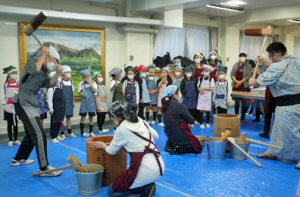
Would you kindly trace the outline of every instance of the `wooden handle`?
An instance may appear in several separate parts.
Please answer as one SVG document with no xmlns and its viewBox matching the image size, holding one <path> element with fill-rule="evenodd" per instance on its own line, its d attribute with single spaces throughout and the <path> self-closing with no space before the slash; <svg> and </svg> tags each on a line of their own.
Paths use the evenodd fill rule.
<svg viewBox="0 0 300 197">
<path fill-rule="evenodd" d="M 36 40 L 43 49 L 44 46 L 36 36 L 33 31 L 31 34 Z M 50 52 L 48 55 L 51 60 L 52 60 L 55 65 L 59 65 L 58 64 L 54 58 L 50 55 Z M 61 72 L 63 74 L 64 74 L 62 70 Z"/>
<path fill-rule="evenodd" d="M 222 134 L 222 137 L 217 141 L 220 142 L 225 142 L 227 138 L 231 133 L 229 130 L 226 130 L 224 134 Z"/>
<path fill-rule="evenodd" d="M 70 155 L 67 160 L 76 171 L 81 172 L 88 173 L 88 171 L 84 165 L 79 161 L 77 157 L 73 154 L 74 155 Z"/>
<path fill-rule="evenodd" d="M 262 56 L 263 51 L 267 40 L 268 36 L 265 36 L 264 39 L 262 47 L 260 52 L 260 56 Z M 258 68 L 259 62 L 260 61 L 257 61 L 255 69 L 253 74 L 253 78 L 256 78 L 256 73 Z M 271 26 L 268 26 L 267 29 L 271 29 Z"/>
<path fill-rule="evenodd" d="M 242 132 L 241 135 L 240 139 L 240 143 L 245 143 L 246 136 L 246 132 Z"/>
<path fill-rule="evenodd" d="M 72 169 L 74 168 L 70 165 L 68 165 L 61 167 L 52 169 L 50 170 L 42 171 L 37 173 L 31 174 L 34 176 L 35 176 L 49 172 L 61 170 L 68 169 Z"/>
<path fill-rule="evenodd" d="M 276 148 L 278 149 L 282 149 L 282 147 L 277 146 L 269 144 L 267 144 L 262 142 L 256 141 L 248 138 L 244 139 L 249 142 L 251 142 L 263 145 Z"/>
<path fill-rule="evenodd" d="M 229 138 L 226 139 L 229 141 L 235 146 L 249 158 L 260 167 L 261 167 L 263 166 L 259 163 L 245 151 L 232 140 Z"/>
</svg>

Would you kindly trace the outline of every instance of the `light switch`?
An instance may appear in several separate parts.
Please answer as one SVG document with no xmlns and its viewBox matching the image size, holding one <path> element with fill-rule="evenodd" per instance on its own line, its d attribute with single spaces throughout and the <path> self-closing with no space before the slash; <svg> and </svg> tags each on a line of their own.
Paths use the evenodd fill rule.
<svg viewBox="0 0 300 197">
<path fill-rule="evenodd" d="M 229 57 L 227 57 L 226 61 L 229 62 Z"/>
<path fill-rule="evenodd" d="M 130 61 L 132 61 L 134 60 L 134 56 L 132 55 L 130 55 L 130 59 L 129 57 Z"/>
</svg>

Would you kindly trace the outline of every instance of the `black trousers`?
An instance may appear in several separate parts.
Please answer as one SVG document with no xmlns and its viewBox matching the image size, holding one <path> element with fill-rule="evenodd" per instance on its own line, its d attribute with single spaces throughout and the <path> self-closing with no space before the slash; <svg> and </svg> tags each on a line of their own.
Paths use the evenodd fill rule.
<svg viewBox="0 0 300 197">
<path fill-rule="evenodd" d="M 192 117 L 193 116 L 194 118 L 195 114 L 195 109 L 188 109 L 188 110 Z"/>
<path fill-rule="evenodd" d="M 19 117 L 23 123 L 25 131 L 25 136 L 22 141 L 17 153 L 14 159 L 19 160 L 23 159 L 27 160 L 32 151 L 34 147 L 36 148 L 36 152 L 39 163 L 39 165 L 41 169 L 46 167 L 49 165 L 47 155 L 47 139 L 45 131 L 40 122 L 39 116 L 33 118 L 29 118 L 20 103 L 16 103 L 14 104 L 16 113 Z"/>
<path fill-rule="evenodd" d="M 221 107 L 217 107 L 217 113 L 219 114 L 223 113 L 227 114 L 228 110 Z"/>
<path fill-rule="evenodd" d="M 13 139 L 14 141 L 18 140 L 18 123 L 17 119 L 16 120 L 15 118 L 16 124 L 15 126 L 13 120 L 7 120 L 7 128 L 9 139 L 9 141 L 13 141 Z M 14 139 L 13 138 L 13 133 L 14 135 Z M 13 127 L 13 132 L 12 130 Z"/>
<path fill-rule="evenodd" d="M 102 115 L 98 113 L 97 114 L 97 124 L 100 132 L 101 131 L 102 131 L 103 128 L 102 128 L 104 124 L 106 116 L 107 115 Z"/>
<path fill-rule="evenodd" d="M 57 137 L 59 133 L 60 123 L 61 122 L 58 122 L 54 123 L 53 120 L 53 115 L 51 115 L 51 119 L 50 130 L 50 135 L 52 138 L 53 139 Z"/>
<path fill-rule="evenodd" d="M 235 114 L 238 115 L 239 115 L 239 105 L 241 100 L 241 102 L 242 106 L 241 104 L 242 112 L 242 117 L 245 117 L 245 115 L 247 111 L 248 107 L 247 104 L 247 100 L 242 98 L 236 98 L 232 99 L 235 100 Z"/>
<path fill-rule="evenodd" d="M 144 114 L 144 110 L 147 105 L 143 104 L 145 103 L 140 103 L 139 105 L 138 116 L 143 119 L 145 120 Z"/>
<path fill-rule="evenodd" d="M 205 112 L 201 111 L 199 113 L 199 121 L 200 125 L 203 124 L 203 113 Z M 206 124 L 209 124 L 210 118 L 210 113 L 212 113 L 207 111 L 206 114 Z"/>
</svg>

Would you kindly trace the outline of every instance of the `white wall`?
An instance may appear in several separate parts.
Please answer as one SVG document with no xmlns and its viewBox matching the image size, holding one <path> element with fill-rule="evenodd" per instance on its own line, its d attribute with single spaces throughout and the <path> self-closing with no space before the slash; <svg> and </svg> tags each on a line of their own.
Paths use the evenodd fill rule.
<svg viewBox="0 0 300 197">
<path fill-rule="evenodd" d="M 117 30 L 116 25 L 112 24 L 104 24 L 92 22 L 80 22 L 72 20 L 55 20 L 47 19 L 46 23 L 50 24 L 73 25 L 81 26 L 102 27 L 106 28 L 106 80 L 108 96 L 108 106 L 111 105 L 112 96 L 108 88 L 110 81 L 108 73 L 114 67 L 119 67 L 123 69 L 124 64 L 130 64 L 134 66 L 142 64 L 147 65 L 151 64 L 151 52 L 152 50 L 151 35 L 147 34 L 125 33 L 119 33 Z M 18 38 L 19 34 L 17 25 L 6 25 L 5 21 L 15 22 L 24 21 L 24 18 L 12 17 L 9 20 L 1 15 L 0 18 L 0 70 L 6 66 L 13 65 L 19 68 L 19 42 Z M 66 11 L 70 11 L 93 14 L 98 14 L 115 15 L 115 10 L 111 9 L 92 7 L 84 1 L 72 1 L 72 3 L 67 0 L 54 0 L 52 6 L 55 10 L 64 8 Z M 0 5 L 26 6 L 27 7 L 45 9 L 51 9 L 50 0 L 45 1 L 33 0 L 17 0 L 13 1 L 7 0 L 1 0 Z M 74 116 L 72 119 L 72 124 L 79 124 L 79 115 L 80 102 L 76 102 L 76 106 L 74 110 Z M 0 134 L 7 134 L 6 123 L 3 119 L 3 114 L 1 111 L 0 116 Z M 44 127 L 49 129 L 50 123 L 49 125 L 50 117 L 45 122 Z M 3 84 L 6 76 L 4 75 L 0 79 L 0 84 Z M 129 59 L 129 54 L 134 56 L 134 61 L 130 62 Z M 19 123 L 19 131 L 23 131 L 23 126 Z M 0 106 L 0 111 L 4 109 Z"/>
</svg>

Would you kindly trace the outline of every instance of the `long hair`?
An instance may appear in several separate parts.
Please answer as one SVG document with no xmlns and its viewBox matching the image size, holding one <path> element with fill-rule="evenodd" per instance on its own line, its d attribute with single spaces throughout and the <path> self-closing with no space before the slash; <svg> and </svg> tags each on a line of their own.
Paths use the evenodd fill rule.
<svg viewBox="0 0 300 197">
<path fill-rule="evenodd" d="M 169 97 L 162 98 L 162 111 L 166 111 L 167 110 L 169 106 L 171 101 L 172 101 L 173 95 Z M 177 91 L 173 94 L 177 93 L 175 94 L 178 94 L 179 88 L 177 88 Z M 165 99 L 168 98 L 167 100 Z"/>
</svg>

